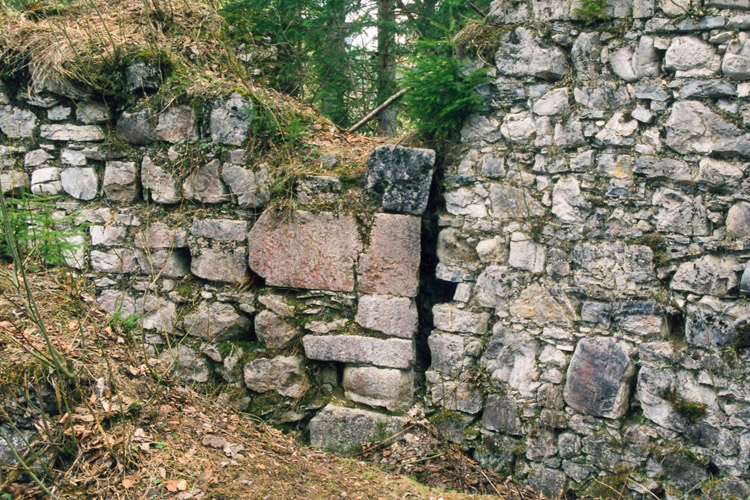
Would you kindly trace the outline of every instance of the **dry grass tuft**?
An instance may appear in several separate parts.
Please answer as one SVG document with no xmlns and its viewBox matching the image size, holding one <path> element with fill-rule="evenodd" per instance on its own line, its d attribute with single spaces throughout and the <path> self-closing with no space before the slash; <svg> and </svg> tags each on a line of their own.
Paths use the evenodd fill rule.
<svg viewBox="0 0 750 500">
<path fill-rule="evenodd" d="M 222 66 L 217 63 L 223 55 L 223 48 L 215 39 L 222 29 L 222 19 L 208 3 L 198 0 L 80 0 L 69 5 L 37 3 L 22 12 L 6 10 L 0 19 L 2 30 L 0 34 L 0 56 L 17 68 L 26 66 L 31 74 L 35 90 L 60 87 L 72 81 L 94 86 L 101 83 L 105 70 L 115 66 L 126 58 L 151 50 L 153 56 L 164 53 L 207 66 L 209 71 L 219 71 Z"/>
</svg>

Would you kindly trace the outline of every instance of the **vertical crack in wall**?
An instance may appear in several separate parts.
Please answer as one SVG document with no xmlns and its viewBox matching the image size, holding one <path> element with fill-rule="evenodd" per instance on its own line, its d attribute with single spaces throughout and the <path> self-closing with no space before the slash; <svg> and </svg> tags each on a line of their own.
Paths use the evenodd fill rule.
<svg viewBox="0 0 750 500">
<path fill-rule="evenodd" d="M 443 158 L 437 157 L 427 208 L 422 218 L 420 281 L 419 293 L 416 299 L 419 317 L 419 326 L 416 339 L 415 389 L 417 399 L 423 398 L 426 389 L 425 372 L 430 368 L 431 358 L 428 339 L 434 327 L 433 322 L 432 307 L 438 303 L 450 302 L 454 295 L 457 284 L 437 279 L 435 273 L 438 262 L 437 245 L 439 231 L 438 222 L 438 210 L 443 201 L 439 188 L 443 180 L 442 169 Z"/>
</svg>

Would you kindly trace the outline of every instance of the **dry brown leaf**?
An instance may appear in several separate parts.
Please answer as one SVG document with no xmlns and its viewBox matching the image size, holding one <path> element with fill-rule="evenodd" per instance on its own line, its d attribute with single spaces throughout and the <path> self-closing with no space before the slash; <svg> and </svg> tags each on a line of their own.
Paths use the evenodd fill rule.
<svg viewBox="0 0 750 500">
<path fill-rule="evenodd" d="M 171 479 L 166 482 L 166 487 L 168 491 L 172 492 L 183 491 L 187 490 L 188 485 L 186 479 Z"/>
<path fill-rule="evenodd" d="M 122 481 L 121 484 L 123 488 L 128 489 L 133 488 L 137 482 L 137 477 L 133 476 L 125 476 Z"/>
</svg>

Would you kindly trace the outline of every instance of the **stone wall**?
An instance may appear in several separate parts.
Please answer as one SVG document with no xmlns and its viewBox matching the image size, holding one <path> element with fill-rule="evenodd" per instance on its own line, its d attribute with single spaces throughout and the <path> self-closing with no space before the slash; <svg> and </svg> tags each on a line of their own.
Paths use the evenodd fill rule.
<svg viewBox="0 0 750 500">
<path fill-rule="evenodd" d="M 278 174 L 249 147 L 254 104 L 240 92 L 202 103 L 151 109 L 142 98 L 159 88 L 158 72 L 139 62 L 123 70 L 129 93 L 121 102 L 106 102 L 79 88 L 8 82 L 0 96 L 1 184 L 5 192 L 58 195 L 53 212 L 86 224 L 63 257 L 96 286 L 96 300 L 144 346 L 144 361 L 189 383 L 228 382 L 227 402 L 278 424 L 308 425 L 313 445 L 343 451 L 402 428 L 404 411 L 421 402 L 442 433 L 482 463 L 553 497 L 563 490 L 607 498 L 614 488 L 636 498 L 676 497 L 741 498 L 750 497 L 750 307 L 743 293 L 750 292 L 750 193 L 748 124 L 750 117 L 750 6 L 746 0 L 608 0 L 605 21 L 582 20 L 582 4 L 567 0 L 494 1 L 486 26 L 497 45 L 489 70 L 494 82 L 480 89 L 487 108 L 464 125 L 460 157 L 440 172 L 436 290 L 426 290 L 418 270 L 433 248 L 420 246 L 436 156 L 431 150 L 386 146 L 373 150 L 361 186 L 327 175 L 304 176 L 293 184 L 293 212 L 270 209 Z M 453 300 L 433 306 L 429 336 L 423 339 L 418 308 L 455 289 Z M 324 153 L 314 161 L 333 166 L 339 159 Z"/>
<path fill-rule="evenodd" d="M 488 18 L 498 47 L 488 65 L 493 82 L 482 89 L 487 111 L 470 118 L 462 131 L 462 156 L 445 170 L 436 277 L 457 284 L 453 301 L 434 306 L 434 330 L 430 336 L 431 366 L 427 373 L 427 401 L 436 412 L 434 420 L 450 439 L 473 451 L 481 463 L 510 475 L 551 496 L 568 489 L 606 497 L 614 493 L 600 482 L 639 498 L 689 498 L 750 498 L 750 357 L 749 340 L 750 244 L 750 136 L 747 132 L 750 114 L 750 3 L 745 0 L 608 0 L 605 14 L 610 20 L 592 24 L 582 21 L 581 3 L 568 0 L 494 1 Z"/>
<path fill-rule="evenodd" d="M 373 149 L 364 179 L 348 180 L 326 175 L 304 175 L 295 181 L 277 178 L 285 171 L 258 161 L 260 152 L 251 148 L 254 102 L 240 92 L 192 105 L 177 103 L 160 110 L 153 109 L 148 98 L 160 85 L 157 71 L 142 62 L 125 68 L 129 93 L 119 101 L 96 100 L 92 91 L 79 87 L 41 88 L 22 80 L 8 81 L 0 94 L 0 128 L 7 145 L 0 148 L 0 182 L 6 196 L 20 197 L 25 192 L 56 197 L 48 201 L 50 211 L 72 235 L 66 236 L 72 246 L 63 252 L 66 263 L 95 285 L 97 304 L 112 315 L 112 321 L 144 348 L 142 361 L 187 383 L 228 383 L 227 403 L 278 424 L 305 425 L 317 412 L 312 441 L 325 448 L 347 449 L 401 424 L 400 417 L 357 409 L 356 405 L 400 413 L 414 404 L 418 290 L 421 253 L 421 217 L 427 206 L 435 160 L 433 150 L 386 146 Z M 308 170 L 326 172 L 344 160 L 321 149 Z M 272 193 L 281 180 L 295 192 Z M 355 420 L 364 425 L 353 434 L 347 430 Z"/>
</svg>

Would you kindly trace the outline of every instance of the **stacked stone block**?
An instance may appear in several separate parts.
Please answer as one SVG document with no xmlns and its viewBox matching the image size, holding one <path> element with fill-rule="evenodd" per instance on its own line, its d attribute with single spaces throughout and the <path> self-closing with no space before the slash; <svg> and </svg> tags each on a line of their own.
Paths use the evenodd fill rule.
<svg viewBox="0 0 750 500">
<path fill-rule="evenodd" d="M 747 1 L 609 0 L 603 13 L 612 20 L 588 25 L 580 1 L 494 1 L 488 18 L 496 28 L 497 49 L 488 69 L 493 80 L 481 89 L 486 111 L 469 118 L 461 133 L 463 149 L 460 159 L 447 168 L 443 185 L 445 208 L 440 214 L 437 278 L 456 284 L 454 301 L 434 306 L 434 330 L 428 340 L 433 362 L 427 373 L 427 394 L 439 426 L 486 465 L 519 478 L 553 498 L 566 489 L 608 497 L 596 481 L 613 485 L 637 499 L 652 492 L 667 497 L 744 498 L 750 494 L 750 413 L 747 297 L 741 278 L 750 262 L 747 239 L 748 115 L 750 94 L 747 45 L 750 5 Z M 461 422 L 458 435 L 446 421 Z"/>
<path fill-rule="evenodd" d="M 117 321 L 131 326 L 149 354 L 159 359 L 159 367 L 190 383 L 223 380 L 238 391 L 231 403 L 279 422 L 298 422 L 321 410 L 337 393 L 340 399 L 312 421 L 312 440 L 342 450 L 374 437 L 382 428 L 399 429 L 402 421 L 383 412 L 408 410 L 414 403 L 418 292 L 421 251 L 421 217 L 427 205 L 435 159 L 434 151 L 390 146 L 377 148 L 366 173 L 373 204 L 357 213 L 320 211 L 319 204 L 335 202 L 341 194 L 341 180 L 328 176 L 308 177 L 298 181 L 296 201 L 300 209 L 283 215 L 269 206 L 273 176 L 269 166 L 254 161 L 252 152 L 242 148 L 249 142 L 253 104 L 238 92 L 206 104 L 206 117 L 187 105 L 174 105 L 156 113 L 143 100 L 125 109 L 47 89 L 38 95 L 22 89 L 17 95 L 0 94 L 0 130 L 13 145 L 0 148 L 4 192 L 59 196 L 56 207 L 86 226 L 70 241 L 79 244 L 65 256 L 67 262 L 95 281 L 98 304 Z M 145 68 L 131 68 L 133 97 L 157 88 L 159 83 L 145 80 Z M 354 419 L 363 422 L 366 433 L 352 434 L 347 430 Z M 325 161 L 334 165 L 339 159 L 327 156 Z"/>
</svg>

